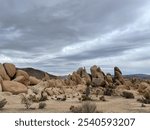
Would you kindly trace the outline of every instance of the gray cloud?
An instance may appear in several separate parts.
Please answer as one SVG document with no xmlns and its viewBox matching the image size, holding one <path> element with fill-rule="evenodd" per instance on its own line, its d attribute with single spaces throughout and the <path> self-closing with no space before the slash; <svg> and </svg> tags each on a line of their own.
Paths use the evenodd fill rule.
<svg viewBox="0 0 150 130">
<path fill-rule="evenodd" d="M 124 73 L 150 73 L 148 69 L 149 61 L 149 56 L 147 55 L 150 50 L 150 19 L 149 12 L 150 4 L 149 0 L 127 0 L 123 1 L 117 0 L 77 0 L 73 1 L 67 0 L 19 0 L 0 0 L 0 62 L 12 62 L 21 67 L 33 66 L 51 73 L 62 74 L 69 73 L 81 66 L 86 66 L 88 67 L 93 64 L 98 64 L 105 70 L 111 70 L 112 67 L 117 65 L 123 69 L 124 69 Z"/>
</svg>

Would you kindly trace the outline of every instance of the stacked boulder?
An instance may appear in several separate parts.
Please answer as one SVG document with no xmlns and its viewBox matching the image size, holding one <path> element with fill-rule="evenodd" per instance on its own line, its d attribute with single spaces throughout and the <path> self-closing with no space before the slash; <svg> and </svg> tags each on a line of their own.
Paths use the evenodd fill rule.
<svg viewBox="0 0 150 130">
<path fill-rule="evenodd" d="M 86 69 L 81 67 L 82 68 L 80 68 L 76 71 L 71 74 L 73 75 L 70 75 L 66 78 L 68 79 L 65 79 L 66 86 L 67 85 L 73 85 L 86 84 L 91 82 L 91 79 L 89 75 L 86 71 Z"/>
<path fill-rule="evenodd" d="M 4 91 L 11 92 L 13 94 L 27 93 L 28 86 L 32 84 L 31 83 L 34 85 L 39 83 L 41 81 L 37 79 L 29 76 L 28 73 L 22 70 L 20 70 L 16 69 L 15 65 L 10 63 L 3 63 L 5 64 L 0 64 L 0 91 Z"/>
<path fill-rule="evenodd" d="M 114 67 L 114 80 L 116 85 L 121 85 L 125 84 L 124 78 L 123 78 L 121 70 L 117 67 Z"/>
<path fill-rule="evenodd" d="M 90 68 L 92 79 L 92 83 L 90 84 L 94 87 L 105 87 L 106 83 L 105 80 L 105 76 L 104 72 L 99 68 L 101 67 L 97 67 L 96 65 L 95 65 Z"/>
</svg>

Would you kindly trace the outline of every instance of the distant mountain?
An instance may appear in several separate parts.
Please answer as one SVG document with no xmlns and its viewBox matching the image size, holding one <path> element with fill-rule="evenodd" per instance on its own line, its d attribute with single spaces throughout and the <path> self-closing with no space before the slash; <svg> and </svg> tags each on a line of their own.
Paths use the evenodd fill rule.
<svg viewBox="0 0 150 130">
<path fill-rule="evenodd" d="M 124 75 L 125 78 L 133 78 L 133 77 L 141 79 L 150 79 L 150 75 L 144 74 L 132 74 L 130 75 Z"/>
<path fill-rule="evenodd" d="M 56 76 L 43 71 L 37 69 L 31 68 L 17 68 L 17 69 L 26 71 L 30 76 L 33 76 L 39 79 L 41 79 L 45 77 L 45 73 L 48 74 L 50 78 L 55 79 L 58 77 Z"/>
</svg>

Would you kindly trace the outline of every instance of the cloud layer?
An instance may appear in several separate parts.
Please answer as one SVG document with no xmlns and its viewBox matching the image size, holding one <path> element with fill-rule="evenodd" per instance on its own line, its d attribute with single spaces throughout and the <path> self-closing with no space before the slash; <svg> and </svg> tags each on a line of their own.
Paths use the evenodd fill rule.
<svg viewBox="0 0 150 130">
<path fill-rule="evenodd" d="M 34 67 L 55 74 L 68 74 L 75 70 L 80 66 L 84 66 L 88 68 L 95 63 L 102 68 L 105 72 L 113 72 L 113 67 L 118 66 L 122 69 L 124 74 L 139 73 L 143 73 L 150 74 L 150 54 L 149 56 L 150 48 L 150 4 L 149 0 L 123 0 L 125 1 L 117 0 L 73 0 L 75 1 L 67 0 L 4 0 L 0 0 L 0 62 L 11 62 L 15 64 L 19 67 Z"/>
</svg>

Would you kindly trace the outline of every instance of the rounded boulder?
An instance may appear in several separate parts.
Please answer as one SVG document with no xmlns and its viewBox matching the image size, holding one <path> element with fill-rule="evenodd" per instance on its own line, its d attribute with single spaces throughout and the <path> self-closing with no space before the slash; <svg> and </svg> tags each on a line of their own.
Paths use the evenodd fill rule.
<svg viewBox="0 0 150 130">
<path fill-rule="evenodd" d="M 4 91 L 11 92 L 13 94 L 26 93 L 27 93 L 27 87 L 25 85 L 15 81 L 3 81 L 2 86 L 2 90 Z"/>
</svg>

